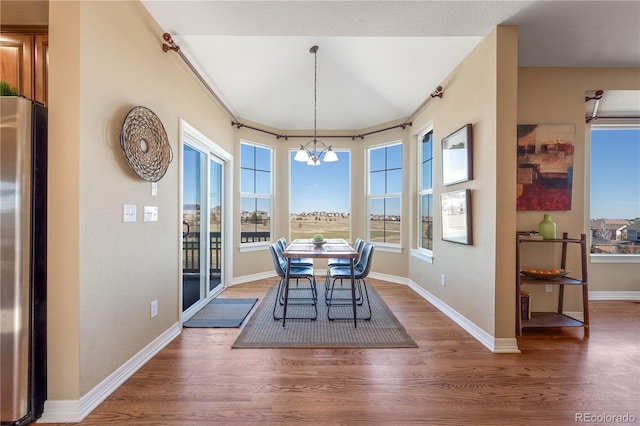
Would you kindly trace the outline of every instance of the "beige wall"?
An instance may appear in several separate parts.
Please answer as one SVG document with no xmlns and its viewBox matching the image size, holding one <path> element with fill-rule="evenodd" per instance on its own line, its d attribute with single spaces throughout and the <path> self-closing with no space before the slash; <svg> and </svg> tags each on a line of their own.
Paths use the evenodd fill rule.
<svg viewBox="0 0 640 426">
<path fill-rule="evenodd" d="M 414 121 L 411 138 L 413 144 L 423 128 L 432 122 L 434 131 L 434 254 L 433 265 L 411 256 L 409 275 L 411 279 L 492 336 L 503 338 L 514 337 L 514 323 L 513 248 L 515 195 L 515 171 L 515 149 L 510 142 L 508 134 L 515 125 L 517 50 L 517 31 L 515 27 L 498 27 L 475 48 L 443 82 L 444 97 L 430 102 L 428 106 Z M 446 187 L 441 186 L 441 164 L 440 139 L 467 123 L 473 124 L 473 180 Z M 438 211 L 440 194 L 459 189 L 472 189 L 472 211 L 473 245 L 461 245 L 441 240 L 441 216 Z M 446 286 L 440 286 L 440 274 L 446 274 Z"/>
<path fill-rule="evenodd" d="M 588 148 L 589 126 L 585 124 L 585 92 L 599 89 L 610 90 L 640 90 L 640 69 L 611 68 L 607 69 L 555 68 L 520 68 L 518 78 L 518 124 L 571 124 L 575 126 L 575 148 L 571 210 L 550 212 L 557 225 L 558 233 L 568 232 L 570 237 L 578 237 L 582 233 L 589 234 L 589 188 L 588 165 L 590 161 Z M 588 263 L 589 291 L 640 291 L 640 284 L 638 278 L 640 271 L 640 264 L 596 264 Z M 545 294 L 543 289 L 535 288 L 532 292 L 533 309 L 554 309 L 557 293 Z M 517 212 L 517 229 L 536 229 L 544 212 Z M 557 264 L 560 254 L 558 246 L 552 252 L 541 250 L 531 253 L 532 258 L 539 259 L 541 266 Z M 567 311 L 582 310 L 578 292 L 574 291 L 568 297 Z M 568 269 L 572 271 L 579 271 L 580 266 L 576 250 L 570 253 Z"/>
<path fill-rule="evenodd" d="M 179 320 L 180 234 L 179 166 L 180 162 L 179 120 L 184 119 L 230 153 L 234 152 L 233 129 L 213 100 L 176 54 L 162 52 L 162 31 L 139 2 L 52 2 L 50 6 L 50 116 L 49 313 L 49 400 L 78 399 Z M 138 104 L 153 110 L 164 125 L 174 156 L 166 174 L 158 183 L 158 197 L 151 196 L 150 184 L 135 175 L 124 158 L 119 142 L 120 129 L 127 113 Z M 122 209 L 124 203 L 138 205 L 137 223 L 122 223 Z M 144 223 L 141 213 L 144 205 L 159 206 L 159 222 Z M 158 300 L 159 315 L 150 320 L 151 300 Z"/>
<path fill-rule="evenodd" d="M 0 25 L 25 25 L 29 26 L 38 25 L 42 25 L 46 26 L 48 23 L 48 18 L 49 0 L 31 0 L 27 1 L 21 0 L 17 1 L 13 0 L 2 0 L 0 3 Z"/>
<path fill-rule="evenodd" d="M 299 139 L 284 140 L 247 129 L 235 130 L 217 105 L 176 54 L 161 52 L 162 31 L 138 2 L 54 2 L 50 3 L 50 90 L 49 313 L 49 400 L 78 400 L 179 320 L 180 231 L 179 166 L 180 162 L 179 123 L 181 117 L 238 159 L 240 139 L 275 147 L 276 171 L 274 236 L 288 236 L 288 150 L 297 148 Z M 351 150 L 352 238 L 366 235 L 365 177 L 365 147 L 402 139 L 405 168 L 402 218 L 415 218 L 416 136 L 427 124 L 434 123 L 435 142 L 466 123 L 474 125 L 474 180 L 444 188 L 440 184 L 440 142 L 434 143 L 435 207 L 441 192 L 465 187 L 473 190 L 474 245 L 466 246 L 440 241 L 440 214 L 435 214 L 434 264 L 428 264 L 408 254 L 417 239 L 410 220 L 403 221 L 403 253 L 377 252 L 374 272 L 410 278 L 495 337 L 514 337 L 513 235 L 516 228 L 515 201 L 515 146 L 513 133 L 517 121 L 556 122 L 580 122 L 583 118 L 583 90 L 599 88 L 638 88 L 637 75 L 624 70 L 579 71 L 576 83 L 571 71 L 524 69 L 517 73 L 517 30 L 512 27 L 497 27 L 443 82 L 445 96 L 430 103 L 408 129 L 381 133 L 356 142 L 349 138 L 332 140 L 333 146 Z M 119 148 L 119 132 L 125 115 L 136 104 L 152 109 L 164 123 L 175 158 L 158 186 L 159 196 L 150 196 L 150 184 L 133 175 Z M 239 221 L 234 220 L 233 277 L 270 273 L 273 267 L 267 251 L 239 252 Z M 581 210 L 557 217 L 558 226 L 574 233 L 583 229 L 584 215 Z M 138 222 L 122 224 L 122 204 L 138 205 Z M 159 206 L 159 222 L 143 224 L 141 214 L 144 205 Z M 517 226 L 532 226 L 540 215 L 517 214 Z M 159 316 L 149 319 L 150 301 L 159 301 Z M 232 211 L 239 212 L 239 195 L 235 193 Z M 439 286 L 440 273 L 447 275 L 447 287 Z M 234 183 L 239 183 L 238 167 L 234 168 Z"/>
</svg>

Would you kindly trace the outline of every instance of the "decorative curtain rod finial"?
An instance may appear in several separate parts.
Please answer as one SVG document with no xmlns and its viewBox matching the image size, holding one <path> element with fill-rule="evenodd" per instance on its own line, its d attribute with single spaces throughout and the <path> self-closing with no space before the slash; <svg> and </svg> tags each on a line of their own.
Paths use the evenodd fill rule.
<svg viewBox="0 0 640 426">
<path fill-rule="evenodd" d="M 168 33 L 163 33 L 163 39 L 168 43 L 163 43 L 162 45 L 162 49 L 165 53 L 170 50 L 177 52 L 179 52 L 180 48 L 179 46 L 174 43 L 170 34 Z"/>
<path fill-rule="evenodd" d="M 585 102 L 589 102 L 591 100 L 601 100 L 604 94 L 604 90 L 597 90 L 594 95 L 593 97 L 586 96 L 585 98 Z"/>
<path fill-rule="evenodd" d="M 442 98 L 444 93 L 443 90 L 442 86 L 437 86 L 436 90 L 432 93 L 430 95 L 431 98 L 433 98 L 437 97 Z"/>
</svg>

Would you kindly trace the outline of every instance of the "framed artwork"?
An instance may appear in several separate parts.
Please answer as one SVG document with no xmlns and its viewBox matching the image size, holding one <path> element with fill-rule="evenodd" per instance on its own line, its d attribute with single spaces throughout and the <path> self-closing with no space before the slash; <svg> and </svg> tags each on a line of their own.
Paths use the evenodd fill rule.
<svg viewBox="0 0 640 426">
<path fill-rule="evenodd" d="M 571 210 L 572 180 L 574 151 L 575 125 L 553 125 L 523 124 L 517 126 L 517 211 L 556 211 Z"/>
<path fill-rule="evenodd" d="M 467 181 L 472 179 L 473 166 L 472 149 L 472 124 L 467 124 L 441 140 L 442 153 L 442 185 L 449 185 Z"/>
<path fill-rule="evenodd" d="M 471 190 L 465 189 L 441 194 L 442 232 L 442 240 L 463 244 L 472 245 L 471 197 Z"/>
</svg>

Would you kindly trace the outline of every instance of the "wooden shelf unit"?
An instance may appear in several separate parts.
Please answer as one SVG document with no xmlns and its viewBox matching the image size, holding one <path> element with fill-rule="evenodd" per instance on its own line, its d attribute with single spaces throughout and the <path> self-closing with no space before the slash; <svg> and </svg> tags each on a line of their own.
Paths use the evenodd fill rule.
<svg viewBox="0 0 640 426">
<path fill-rule="evenodd" d="M 562 238 L 550 240 L 531 239 L 524 235 L 517 235 L 516 254 L 516 281 L 517 285 L 516 294 L 516 319 L 517 331 L 520 336 L 524 328 L 545 327 L 584 327 L 585 336 L 589 336 L 589 312 L 587 266 L 587 243 L 585 234 L 581 234 L 580 239 L 568 238 L 568 233 L 563 233 Z M 562 249 L 560 269 L 566 270 L 567 251 L 569 246 L 577 245 L 580 249 L 581 261 L 581 274 L 580 279 L 567 276 L 548 280 L 535 279 L 521 274 L 521 244 L 562 244 Z M 539 286 L 544 285 L 553 285 L 559 287 L 559 292 L 556 312 L 531 312 L 531 319 L 523 320 L 521 314 L 521 291 L 523 285 Z M 564 291 L 565 286 L 580 286 L 582 290 L 583 322 L 568 316 L 563 313 Z"/>
</svg>

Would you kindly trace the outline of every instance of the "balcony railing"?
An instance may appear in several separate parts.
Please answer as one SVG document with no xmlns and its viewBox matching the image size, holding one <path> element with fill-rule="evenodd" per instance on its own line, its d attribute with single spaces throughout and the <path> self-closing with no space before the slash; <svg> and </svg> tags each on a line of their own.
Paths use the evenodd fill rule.
<svg viewBox="0 0 640 426">
<path fill-rule="evenodd" d="M 183 240 L 183 273 L 200 273 L 200 233 L 194 232 L 185 236 Z M 221 232 L 211 232 L 209 237 L 210 239 L 210 274 L 219 274 L 221 270 L 221 264 L 222 260 L 221 255 Z M 270 232 L 241 232 L 241 243 L 245 243 L 269 241 L 270 237 Z"/>
</svg>

